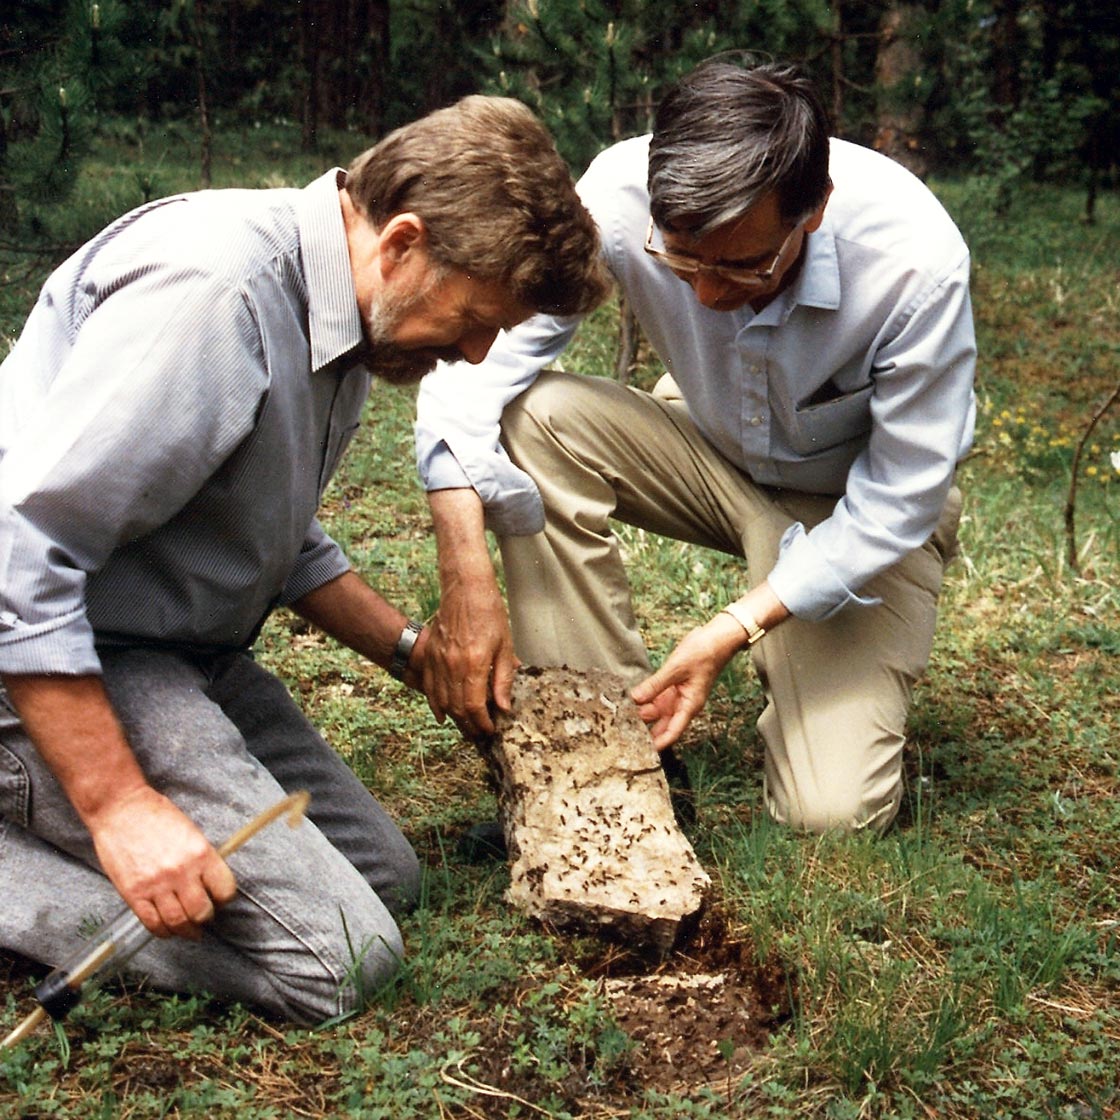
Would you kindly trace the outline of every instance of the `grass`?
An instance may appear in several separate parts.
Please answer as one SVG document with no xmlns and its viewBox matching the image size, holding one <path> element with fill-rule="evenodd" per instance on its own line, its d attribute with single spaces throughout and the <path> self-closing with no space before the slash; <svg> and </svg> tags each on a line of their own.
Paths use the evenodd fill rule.
<svg viewBox="0 0 1120 1120">
<path fill-rule="evenodd" d="M 0 1060 L 0 1114 L 27 1117 L 511 1117 L 1028 1118 L 1103 1120 L 1120 1112 L 1115 1070 L 1120 1067 L 1120 475 L 1120 418 L 1113 409 L 1098 425 L 1079 465 L 1077 570 L 1068 565 L 1062 516 L 1076 441 L 1118 379 L 1120 198 L 1102 196 L 1097 226 L 1079 224 L 1080 197 L 1056 188 L 1025 188 L 1006 223 L 993 220 L 980 184 L 934 184 L 975 248 L 980 417 L 976 448 L 959 473 L 966 499 L 961 557 L 948 576 L 933 659 L 913 708 L 904 811 L 886 837 L 799 837 L 772 825 L 760 809 L 759 685 L 746 665 L 732 664 L 684 748 L 699 807 L 693 843 L 713 877 L 730 931 L 756 962 L 778 962 L 789 1015 L 742 1072 L 666 1090 L 605 1003 L 599 975 L 610 948 L 536 928 L 504 904 L 505 868 L 465 863 L 454 850 L 464 828 L 495 811 L 479 759 L 448 727 L 434 724 L 422 699 L 279 612 L 261 637 L 261 658 L 287 681 L 334 744 L 402 823 L 426 863 L 424 906 L 404 923 L 408 958 L 399 978 L 365 1014 L 320 1031 L 299 1031 L 205 999 L 102 990 L 77 1007 L 61 1036 L 46 1030 Z M 367 577 L 410 614 L 429 614 L 438 596 L 426 506 L 410 461 L 411 394 L 377 389 L 363 430 L 330 492 L 323 515 Z M 115 128 L 83 171 L 74 203 L 41 219 L 44 239 L 61 247 L 141 200 L 144 175 L 157 179 L 157 194 L 194 185 L 180 136 Z M 652 649 L 664 654 L 696 618 L 728 598 L 740 579 L 735 561 L 622 528 L 640 614 Z M 275 127 L 218 137 L 216 182 L 261 185 L 304 182 L 355 145 L 314 161 L 295 159 L 291 133 Z M 49 259 L 5 256 L 0 331 L 14 337 Z M 31 1008 L 26 965 L 0 957 L 0 1030 L 7 1031 Z M 568 366 L 609 371 L 614 324 L 609 308 L 587 324 Z M 735 1040 L 716 1036 L 707 1045 L 729 1056 Z"/>
</svg>

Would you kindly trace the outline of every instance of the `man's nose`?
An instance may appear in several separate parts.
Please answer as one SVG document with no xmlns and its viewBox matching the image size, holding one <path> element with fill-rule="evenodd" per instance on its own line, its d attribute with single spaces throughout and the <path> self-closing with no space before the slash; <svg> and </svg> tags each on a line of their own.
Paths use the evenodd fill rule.
<svg viewBox="0 0 1120 1120">
<path fill-rule="evenodd" d="M 690 283 L 699 302 L 706 307 L 714 307 L 729 294 L 735 286 L 731 281 L 724 279 L 713 273 L 701 270 L 693 274 L 689 279 Z"/>
<path fill-rule="evenodd" d="M 498 333 L 498 327 L 480 327 L 467 332 L 461 336 L 456 345 L 465 360 L 472 364 L 479 364 L 484 360 Z"/>
</svg>

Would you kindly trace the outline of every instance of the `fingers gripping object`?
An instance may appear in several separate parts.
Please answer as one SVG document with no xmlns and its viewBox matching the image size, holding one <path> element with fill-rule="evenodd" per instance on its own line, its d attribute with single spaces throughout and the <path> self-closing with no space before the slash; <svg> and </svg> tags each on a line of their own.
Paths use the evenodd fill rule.
<svg viewBox="0 0 1120 1120">
<path fill-rule="evenodd" d="M 33 991 L 40 1005 L 0 1043 L 0 1050 L 11 1047 L 28 1035 L 46 1018 L 61 1021 L 79 1001 L 83 990 L 98 980 L 113 966 L 119 967 L 150 940 L 151 934 L 132 910 L 126 907 L 97 932 L 93 945 L 87 944 L 48 975 Z M 258 832 L 281 816 L 287 814 L 289 827 L 295 827 L 301 822 L 310 799 L 309 793 L 303 789 L 284 798 L 239 829 L 217 849 L 223 860 L 236 851 Z"/>
</svg>

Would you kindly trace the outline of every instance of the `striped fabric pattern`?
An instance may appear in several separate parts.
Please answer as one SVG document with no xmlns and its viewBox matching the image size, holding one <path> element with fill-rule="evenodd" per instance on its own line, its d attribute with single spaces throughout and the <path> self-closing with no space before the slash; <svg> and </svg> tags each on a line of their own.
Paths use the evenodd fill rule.
<svg viewBox="0 0 1120 1120">
<path fill-rule="evenodd" d="M 249 645 L 272 605 L 297 598 L 346 570 L 347 560 L 314 519 L 321 494 L 359 421 L 371 378 L 359 359 L 363 340 L 338 196 L 344 174 L 336 168 L 304 189 L 208 191 L 161 200 L 119 219 L 61 265 L 47 281 L 19 339 L 0 369 L 0 672 L 97 673 L 99 643 L 144 642 L 217 649 Z"/>
</svg>

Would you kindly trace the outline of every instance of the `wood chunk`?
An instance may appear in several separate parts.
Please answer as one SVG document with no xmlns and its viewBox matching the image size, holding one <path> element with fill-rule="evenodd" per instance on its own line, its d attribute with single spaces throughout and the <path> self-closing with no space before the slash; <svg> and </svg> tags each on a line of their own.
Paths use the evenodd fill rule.
<svg viewBox="0 0 1120 1120">
<path fill-rule="evenodd" d="M 672 946 L 683 923 L 700 912 L 711 882 L 675 820 L 664 774 L 650 735 L 620 677 L 603 671 L 576 671 L 565 668 L 521 668 L 514 678 L 512 712 L 497 715 L 497 732 L 481 749 L 498 788 L 499 816 L 512 864 L 508 900 L 523 911 L 558 927 L 618 933 L 627 939 L 666 952 Z"/>
</svg>

